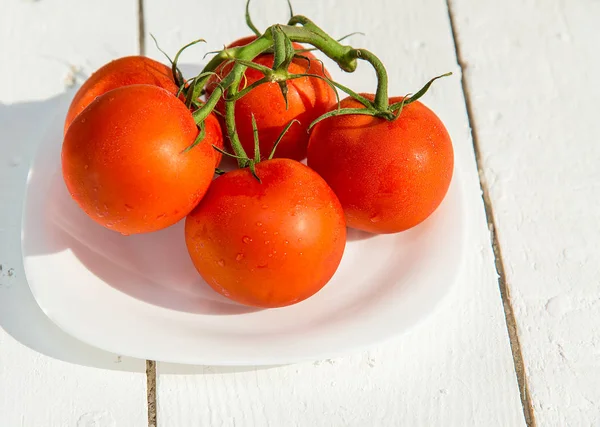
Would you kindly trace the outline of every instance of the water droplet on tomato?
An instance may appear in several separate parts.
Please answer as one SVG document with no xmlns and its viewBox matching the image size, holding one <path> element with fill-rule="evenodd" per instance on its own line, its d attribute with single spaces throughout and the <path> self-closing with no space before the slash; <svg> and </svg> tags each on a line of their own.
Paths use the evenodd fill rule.
<svg viewBox="0 0 600 427">
<path fill-rule="evenodd" d="M 266 244 L 264 245 L 267 245 L 271 242 L 268 240 L 267 239 L 264 243 Z"/>
<path fill-rule="evenodd" d="M 266 268 L 268 266 L 268 262 L 263 262 L 265 263 L 262 263 L 258 265 L 257 264 L 257 268 Z"/>
<path fill-rule="evenodd" d="M 381 217 L 377 214 L 374 215 L 370 217 L 370 221 L 373 223 L 376 223 L 380 221 L 381 219 Z"/>
<path fill-rule="evenodd" d="M 238 253 L 235 259 L 239 262 L 240 261 L 244 258 L 244 255 L 242 253 Z"/>
<path fill-rule="evenodd" d="M 266 205 L 262 205 L 262 209 L 268 209 L 268 205 L 264 204 Z"/>
<path fill-rule="evenodd" d="M 82 118 L 81 121 L 81 123 L 85 123 L 86 122 L 86 118 Z"/>
<path fill-rule="evenodd" d="M 94 187 L 93 190 L 94 192 L 98 192 L 98 187 Z"/>
<path fill-rule="evenodd" d="M 277 231 L 276 231 L 272 234 L 277 235 L 280 233 Z"/>
<path fill-rule="evenodd" d="M 265 230 L 261 233 L 263 234 L 267 234 L 267 231 Z"/>
<path fill-rule="evenodd" d="M 131 205 L 127 204 L 125 204 L 125 208 L 127 211 L 131 211 L 133 208 Z"/>
<path fill-rule="evenodd" d="M 272 258 L 273 254 L 271 253 L 267 255 L 269 256 L 267 257 Z"/>
<path fill-rule="evenodd" d="M 285 244 L 289 244 L 289 241 L 287 240 L 285 240 Z"/>
<path fill-rule="evenodd" d="M 219 266 L 224 267 L 225 263 L 223 259 L 220 259 L 217 263 Z"/>
<path fill-rule="evenodd" d="M 246 244 L 250 244 L 248 243 L 252 242 L 252 238 L 248 237 L 249 236 L 245 236 L 242 238 L 242 242 Z"/>
<path fill-rule="evenodd" d="M 90 166 L 86 164 L 85 166 L 84 164 L 84 168 L 86 171 L 89 167 Z"/>
<path fill-rule="evenodd" d="M 256 225 L 260 227 L 261 226 L 263 225 L 262 222 L 258 221 L 260 222 L 256 222 Z"/>
<path fill-rule="evenodd" d="M 125 236 L 129 236 L 130 234 L 125 232 L 121 232 L 121 235 Z"/>
</svg>

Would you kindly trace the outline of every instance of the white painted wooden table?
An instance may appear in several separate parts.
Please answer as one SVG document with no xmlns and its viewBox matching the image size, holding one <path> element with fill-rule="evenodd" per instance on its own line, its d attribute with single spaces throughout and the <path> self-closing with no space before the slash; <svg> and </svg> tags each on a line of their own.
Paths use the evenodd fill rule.
<svg viewBox="0 0 600 427">
<path fill-rule="evenodd" d="M 457 166 L 464 180 L 469 228 L 469 252 L 457 284 L 432 315 L 404 335 L 365 352 L 333 360 L 264 369 L 195 367 L 158 364 L 109 354 L 76 341 L 51 323 L 37 306 L 24 279 L 19 250 L 7 245 L 20 233 L 20 211 L 28 161 L 53 108 L 82 78 L 112 58 L 141 52 L 162 59 L 147 36 L 151 31 L 169 53 L 198 36 L 210 42 L 186 52 L 184 62 L 200 64 L 204 53 L 248 33 L 243 22 L 243 0 L 199 1 L 133 0 L 0 0 L 0 225 L 0 284 L 0 426 L 134 427 L 241 426 L 596 426 L 600 426 L 600 183 L 600 83 L 600 1 L 547 1 L 406 0 L 294 1 L 296 11 L 309 16 L 335 36 L 363 30 L 368 35 L 351 41 L 376 52 L 389 67 L 392 94 L 406 94 L 435 74 L 453 70 L 454 76 L 434 86 L 424 100 L 444 119 L 455 144 Z M 287 18 L 287 5 L 281 0 L 256 0 L 251 8 L 259 27 Z M 368 67 L 343 78 L 354 89 L 371 90 L 375 80 Z"/>
</svg>

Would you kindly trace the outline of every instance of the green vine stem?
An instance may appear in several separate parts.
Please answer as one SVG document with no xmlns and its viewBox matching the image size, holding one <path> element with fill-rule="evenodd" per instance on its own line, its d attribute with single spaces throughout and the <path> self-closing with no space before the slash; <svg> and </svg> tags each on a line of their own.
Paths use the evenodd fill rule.
<svg viewBox="0 0 600 427">
<path fill-rule="evenodd" d="M 242 64 L 235 64 L 232 71 L 228 76 L 234 76 L 232 84 L 228 88 L 227 95 L 234 99 L 225 100 L 225 120 L 228 136 L 234 152 L 238 156 L 247 158 L 247 155 L 239 139 L 236 128 L 235 117 L 235 98 L 241 79 L 246 67 Z M 238 164 L 241 168 L 245 167 L 250 163 L 246 160 L 242 159 L 238 159 Z M 213 98 L 217 90 L 214 91 L 209 100 Z"/>
<path fill-rule="evenodd" d="M 379 59 L 379 58 L 369 51 L 365 49 L 356 49 L 351 52 L 359 59 L 367 60 L 374 68 L 377 76 L 377 87 L 373 104 L 376 109 L 381 112 L 387 111 L 389 99 L 388 94 L 388 77 L 387 72 L 383 64 Z"/>
<path fill-rule="evenodd" d="M 378 84 L 373 102 L 342 85 L 332 81 L 330 83 L 347 93 L 366 107 L 360 111 L 353 109 L 337 109 L 322 116 L 310 126 L 325 118 L 346 114 L 366 114 L 390 120 L 396 119 L 400 105 L 389 105 L 388 86 L 388 77 L 385 67 L 376 55 L 365 49 L 358 49 L 342 44 L 330 36 L 306 17 L 299 15 L 291 16 L 287 25 L 273 25 L 251 42 L 245 45 L 232 48 L 225 48 L 216 54 L 193 81 L 187 99 L 198 100 L 210 78 L 223 63 L 233 63 L 233 67 L 216 86 L 204 105 L 194 111 L 193 116 L 200 129 L 207 116 L 213 111 L 219 100 L 223 97 L 225 104 L 225 122 L 230 142 L 240 167 L 247 167 L 251 163 L 239 139 L 235 124 L 235 102 L 259 84 L 270 82 L 278 82 L 285 98 L 285 81 L 298 76 L 287 73 L 287 66 L 297 53 L 292 47 L 291 42 L 305 43 L 319 50 L 337 63 L 345 72 L 353 72 L 356 68 L 359 59 L 370 63 L 376 73 Z M 256 57 L 268 51 L 275 53 L 277 63 L 271 70 L 263 66 L 260 70 L 265 76 L 260 82 L 240 89 L 240 84 L 248 67 L 255 68 L 261 67 L 252 62 Z M 257 33 L 256 27 L 252 26 L 252 30 Z M 413 101 L 414 97 L 405 102 Z M 249 20 L 247 7 L 247 20 Z M 176 70 L 176 60 L 174 66 Z"/>
<path fill-rule="evenodd" d="M 287 25 L 276 25 L 268 28 L 263 34 L 247 45 L 231 48 L 225 48 L 212 58 L 201 72 L 210 72 L 214 71 L 224 62 L 231 59 L 238 59 L 251 61 L 257 56 L 269 49 L 272 49 L 274 44 L 272 33 L 274 27 L 279 27 L 292 42 L 304 43 L 312 45 L 321 51 L 339 65 L 341 69 L 347 72 L 352 72 L 356 69 L 357 63 L 356 56 L 352 47 L 343 45 L 325 33 L 321 31 L 317 33 L 310 29 L 303 27 L 298 27 Z M 209 76 L 198 82 L 194 90 L 194 96 L 198 97 L 209 79 Z M 227 84 L 223 83 L 226 89 Z"/>
<path fill-rule="evenodd" d="M 247 166 L 247 161 L 240 158 L 247 158 L 245 151 L 242 146 L 235 127 L 235 100 L 242 77 L 247 67 L 242 61 L 251 61 L 265 51 L 274 47 L 273 32 L 282 31 L 291 41 L 310 44 L 316 47 L 339 64 L 341 68 L 349 72 L 354 71 L 356 67 L 356 57 L 353 53 L 354 49 L 349 46 L 344 46 L 323 32 L 301 27 L 296 27 L 288 25 L 276 25 L 268 28 L 263 34 L 247 45 L 223 50 L 213 57 L 201 72 L 202 77 L 194 81 L 192 97 L 196 100 L 210 78 L 210 72 L 214 72 L 223 62 L 233 59 L 237 59 L 232 69 L 215 88 L 205 104 L 193 113 L 196 123 L 201 124 L 215 107 L 220 98 L 227 92 L 227 98 L 225 102 L 225 121 L 229 138 L 234 152 L 239 158 L 238 163 L 241 168 Z"/>
</svg>

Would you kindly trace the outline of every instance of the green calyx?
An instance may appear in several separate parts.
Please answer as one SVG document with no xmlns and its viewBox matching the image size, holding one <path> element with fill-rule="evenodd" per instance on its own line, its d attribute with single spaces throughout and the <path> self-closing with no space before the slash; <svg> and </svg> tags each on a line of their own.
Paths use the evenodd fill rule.
<svg viewBox="0 0 600 427">
<path fill-rule="evenodd" d="M 444 74 L 437 76 L 428 81 L 420 90 L 413 95 L 408 95 L 403 98 L 403 100 L 390 106 L 390 110 L 394 112 L 399 112 L 405 106 L 419 99 L 426 93 L 435 80 L 452 75 L 452 71 Z"/>
<path fill-rule="evenodd" d="M 399 118 L 403 108 L 422 97 L 428 90 L 435 80 L 452 75 L 453 73 L 449 72 L 435 77 L 430 80 L 417 92 L 413 95 L 405 95 L 400 102 L 389 105 L 382 109 L 378 108 L 375 103 L 356 93 L 352 94 L 348 88 L 342 89 L 365 106 L 365 108 L 339 108 L 324 114 L 313 121 L 309 127 L 309 131 L 318 123 L 328 118 L 345 115 L 368 115 L 384 119 L 391 121 Z M 334 82 L 335 87 L 341 86 Z"/>
<path fill-rule="evenodd" d="M 254 113 L 251 116 L 253 132 L 254 146 L 254 158 L 249 158 L 244 152 L 244 155 L 231 154 L 214 145 L 213 148 L 222 154 L 236 159 L 242 168 L 247 167 L 253 176 L 260 184 L 261 180 L 256 171 L 256 165 L 262 161 L 260 151 L 259 133 Z M 298 120 L 294 119 L 287 124 L 276 140 L 271 150 L 268 160 L 273 159 L 277 149 L 282 139 L 294 123 L 300 123 Z M 219 169 L 215 169 L 215 173 L 219 175 L 225 173 Z M 197 140 L 201 141 L 203 137 L 198 136 Z M 189 146 L 186 151 L 194 147 L 193 146 Z"/>
</svg>

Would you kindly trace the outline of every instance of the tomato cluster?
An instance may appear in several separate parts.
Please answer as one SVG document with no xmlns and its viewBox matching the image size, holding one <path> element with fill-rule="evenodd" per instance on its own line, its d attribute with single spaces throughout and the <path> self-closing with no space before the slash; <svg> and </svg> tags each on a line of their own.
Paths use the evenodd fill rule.
<svg viewBox="0 0 600 427">
<path fill-rule="evenodd" d="M 204 105 L 196 95 L 198 78 L 185 82 L 175 68 L 141 56 L 125 57 L 109 63 L 92 75 L 78 91 L 66 116 L 62 160 L 63 176 L 70 194 L 88 216 L 101 225 L 124 235 L 157 231 L 185 219 L 185 242 L 194 265 L 206 282 L 218 292 L 242 304 L 260 307 L 281 307 L 299 302 L 318 292 L 336 272 L 344 252 L 347 226 L 374 233 L 397 233 L 423 222 L 442 203 L 453 174 L 453 146 L 441 120 L 424 105 L 410 98 L 389 98 L 378 111 L 376 95 L 354 94 L 339 102 L 330 75 L 319 60 L 298 43 L 276 44 L 270 50 L 264 49 L 243 67 L 244 77 L 235 91 L 221 85 L 237 64 L 236 60 L 222 60 L 206 78 L 202 88 L 207 97 Z M 239 159 L 241 168 L 214 177 L 223 152 Z M 247 37 L 233 43 L 225 50 L 260 43 L 257 37 Z M 228 96 L 246 88 L 252 89 L 236 100 L 233 111 L 227 111 Z M 261 70 L 277 66 L 284 69 L 269 80 Z M 288 62 L 281 61 L 277 48 L 288 46 Z M 214 113 L 200 114 L 213 100 Z"/>
</svg>

